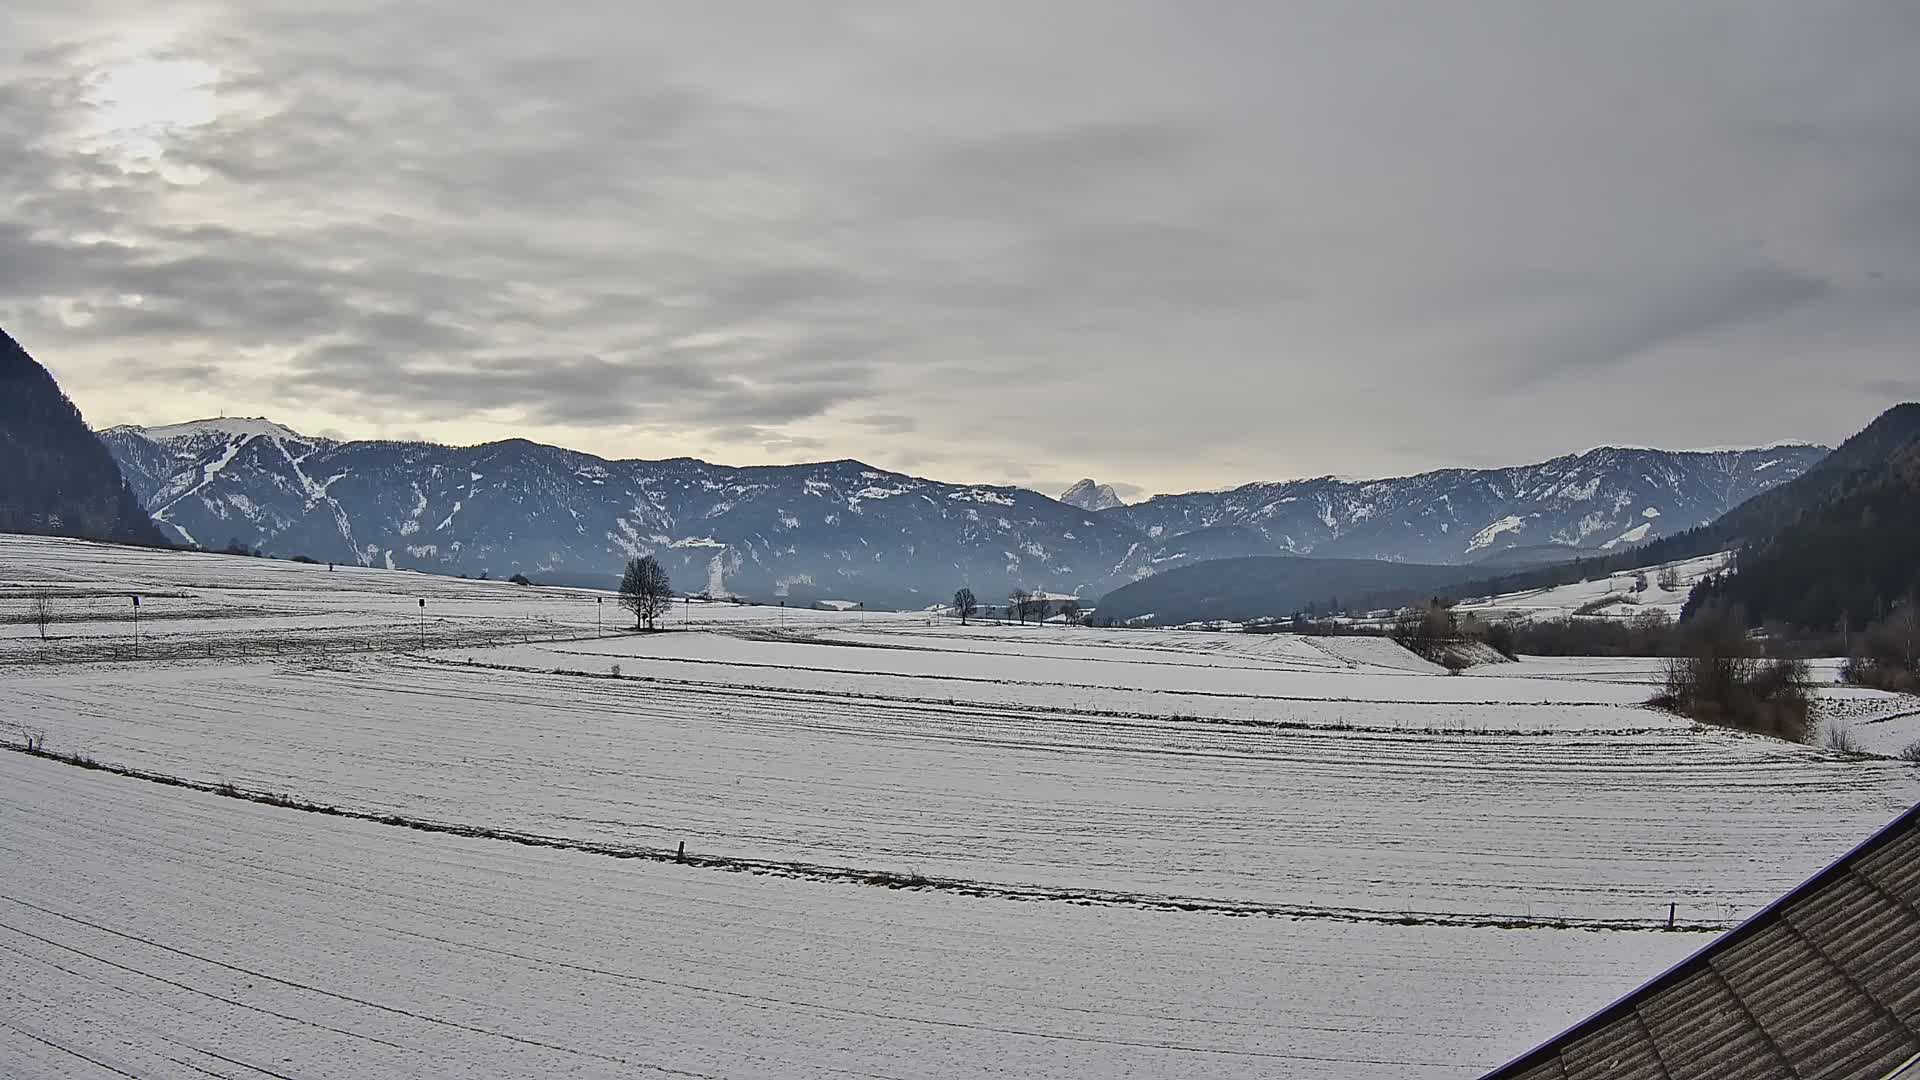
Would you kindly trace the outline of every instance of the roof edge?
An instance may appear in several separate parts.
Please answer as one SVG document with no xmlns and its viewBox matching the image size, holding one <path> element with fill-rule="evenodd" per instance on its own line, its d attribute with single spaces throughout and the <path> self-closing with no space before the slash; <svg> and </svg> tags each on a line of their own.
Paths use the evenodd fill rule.
<svg viewBox="0 0 1920 1080">
<path fill-rule="evenodd" d="M 1897 837 L 1908 826 L 1920 826 L 1920 804 L 1916 804 L 1799 885 L 1697 951 L 1599 1011 L 1503 1065 L 1483 1075 L 1480 1080 L 1509 1080 L 1547 1061 L 1566 1044 L 1629 1013 L 1637 1001 L 1679 980 L 1711 957 L 1758 933 L 1786 906 L 1813 893 L 1846 871 L 1851 865 Z M 1915 1067 L 1920 1061 L 1910 1061 L 1894 1072 L 1887 1080 L 1908 1080 L 1908 1076 L 1920 1076 Z"/>
</svg>

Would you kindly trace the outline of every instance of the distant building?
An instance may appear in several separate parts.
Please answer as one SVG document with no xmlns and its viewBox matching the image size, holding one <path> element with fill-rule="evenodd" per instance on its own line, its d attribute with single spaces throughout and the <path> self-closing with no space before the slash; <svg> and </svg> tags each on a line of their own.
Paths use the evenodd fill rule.
<svg viewBox="0 0 1920 1080">
<path fill-rule="evenodd" d="M 1487 1075 L 1483 1080 L 1680 1080 L 1685 1077 L 1724 1080 L 1920 1080 L 1920 806 L 1915 807 L 1827 869 L 1650 983 L 1519 1059 Z"/>
</svg>

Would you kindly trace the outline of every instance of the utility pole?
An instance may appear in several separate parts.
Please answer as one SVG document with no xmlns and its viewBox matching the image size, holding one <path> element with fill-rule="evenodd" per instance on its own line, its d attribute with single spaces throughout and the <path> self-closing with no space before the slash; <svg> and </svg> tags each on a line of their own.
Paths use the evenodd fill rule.
<svg viewBox="0 0 1920 1080">
<path fill-rule="evenodd" d="M 424 652 L 426 641 L 425 602 L 424 598 L 420 598 L 418 602 L 420 615 L 419 632 L 420 648 Z"/>
<path fill-rule="evenodd" d="M 603 636 L 602 629 L 602 616 L 604 601 L 604 597 L 596 597 L 596 637 Z"/>
<path fill-rule="evenodd" d="M 140 599 L 137 594 L 131 596 L 133 612 L 133 658 L 137 660 L 139 656 L 139 631 Z"/>
</svg>

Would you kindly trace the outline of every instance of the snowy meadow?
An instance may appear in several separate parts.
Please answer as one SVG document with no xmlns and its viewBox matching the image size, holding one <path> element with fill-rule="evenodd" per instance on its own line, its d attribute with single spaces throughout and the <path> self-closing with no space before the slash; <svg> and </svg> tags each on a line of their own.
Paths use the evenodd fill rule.
<svg viewBox="0 0 1920 1080">
<path fill-rule="evenodd" d="M 578 590 L 0 536 L 0 743 L 0 784 L 0 1075 L 384 1077 L 1475 1076 L 1633 988 L 1797 883 L 1920 798 L 1920 766 L 1702 728 L 1643 707 L 1659 670 L 1645 661 L 1529 660 L 1450 676 L 1384 640 L 958 623 L 934 615 L 677 603 L 663 633 L 635 635 L 611 596 Z M 1824 707 L 1875 752 L 1920 737 L 1912 698 L 1833 688 Z"/>
</svg>

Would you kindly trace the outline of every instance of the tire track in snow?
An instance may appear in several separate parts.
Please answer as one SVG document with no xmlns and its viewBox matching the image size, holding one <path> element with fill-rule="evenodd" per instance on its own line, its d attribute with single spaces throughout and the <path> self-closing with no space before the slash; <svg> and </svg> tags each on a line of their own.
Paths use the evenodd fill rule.
<svg viewBox="0 0 1920 1080">
<path fill-rule="evenodd" d="M 696 1080 L 721 1080 L 712 1074 L 692 1072 L 566 1046 L 421 1013 L 278 977 L 260 970 L 232 964 L 2 894 L 0 899 L 67 922 L 224 970 L 390 1014 L 523 1045 Z M 215 994 L 100 957 L 80 949 L 0 922 L 0 928 L 31 938 L 111 967 L 244 1008 L 340 1034 L 405 1050 L 410 1048 L 375 1037 L 286 1015 Z"/>
</svg>

